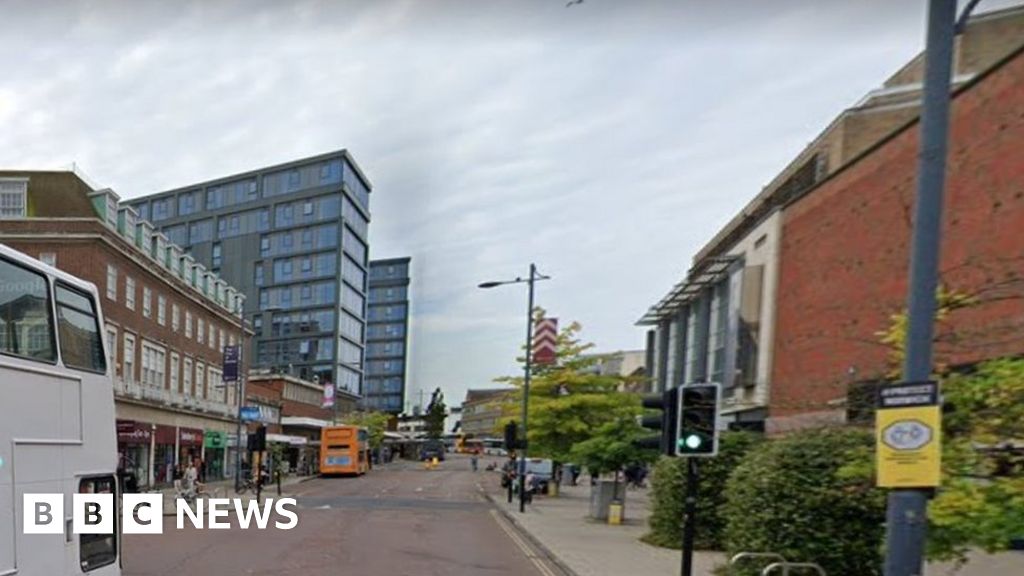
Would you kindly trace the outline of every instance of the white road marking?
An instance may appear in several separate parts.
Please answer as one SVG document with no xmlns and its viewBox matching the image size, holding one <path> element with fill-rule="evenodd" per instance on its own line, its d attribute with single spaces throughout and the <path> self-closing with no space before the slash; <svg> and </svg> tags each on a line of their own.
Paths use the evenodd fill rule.
<svg viewBox="0 0 1024 576">
<path fill-rule="evenodd" d="M 523 553 L 534 565 L 543 576 L 556 576 L 544 563 L 544 558 L 536 554 L 533 550 L 509 524 L 501 515 L 497 510 L 491 510 L 490 513 L 497 523 Z"/>
</svg>

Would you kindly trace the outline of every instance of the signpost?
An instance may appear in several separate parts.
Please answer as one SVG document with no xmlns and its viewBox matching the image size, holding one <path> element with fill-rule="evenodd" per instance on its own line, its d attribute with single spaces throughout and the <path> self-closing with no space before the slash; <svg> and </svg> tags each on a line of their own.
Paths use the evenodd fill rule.
<svg viewBox="0 0 1024 576">
<path fill-rule="evenodd" d="M 876 420 L 877 485 L 886 488 L 932 488 L 940 485 L 941 467 L 941 413 L 937 383 L 933 382 L 908 383 L 885 386 L 879 389 Z"/>
<path fill-rule="evenodd" d="M 240 352 L 240 347 L 236 345 L 230 345 L 223 348 L 222 382 L 237 382 L 239 374 Z"/>
</svg>

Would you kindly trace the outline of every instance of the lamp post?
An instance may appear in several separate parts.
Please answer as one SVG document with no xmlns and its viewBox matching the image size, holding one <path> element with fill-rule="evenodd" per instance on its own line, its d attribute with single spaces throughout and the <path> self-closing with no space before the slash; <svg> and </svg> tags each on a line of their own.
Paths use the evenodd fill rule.
<svg viewBox="0 0 1024 576">
<path fill-rule="evenodd" d="M 534 285 L 536 281 L 551 279 L 550 277 L 539 274 L 536 269 L 536 264 L 530 263 L 529 278 L 518 277 L 513 280 L 503 281 L 491 281 L 480 283 L 478 287 L 484 289 L 494 288 L 502 285 L 524 283 L 528 284 L 528 298 L 527 323 L 522 406 L 522 448 L 519 452 L 519 494 L 520 498 L 519 507 L 521 513 L 525 513 L 526 491 L 525 480 L 526 472 L 527 442 L 528 404 L 531 377 L 533 317 L 534 301 Z"/>
</svg>

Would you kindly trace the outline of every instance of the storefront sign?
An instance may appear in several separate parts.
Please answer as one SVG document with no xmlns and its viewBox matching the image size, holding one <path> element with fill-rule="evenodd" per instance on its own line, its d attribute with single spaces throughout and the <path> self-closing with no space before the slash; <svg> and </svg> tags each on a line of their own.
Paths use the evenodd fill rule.
<svg viewBox="0 0 1024 576">
<path fill-rule="evenodd" d="M 201 446 L 203 443 L 204 434 L 203 430 L 184 428 L 179 428 L 179 445 L 184 446 Z"/>
<path fill-rule="evenodd" d="M 152 426 L 148 424 L 125 420 L 118 420 L 116 424 L 118 442 L 124 444 L 150 444 L 152 436 Z"/>
<path fill-rule="evenodd" d="M 938 385 L 934 381 L 886 386 L 879 390 L 876 419 L 876 435 L 878 479 L 878 486 L 892 488 L 914 488 L 935 487 L 940 484 L 941 468 L 941 411 L 938 400 Z"/>
<path fill-rule="evenodd" d="M 258 421 L 260 418 L 260 411 L 259 407 L 255 406 L 243 406 L 241 409 L 241 419 L 247 422 Z"/>
<path fill-rule="evenodd" d="M 227 437 L 225 432 L 206 430 L 204 433 L 204 446 L 208 449 L 219 449 L 224 448 L 227 444 Z"/>
</svg>

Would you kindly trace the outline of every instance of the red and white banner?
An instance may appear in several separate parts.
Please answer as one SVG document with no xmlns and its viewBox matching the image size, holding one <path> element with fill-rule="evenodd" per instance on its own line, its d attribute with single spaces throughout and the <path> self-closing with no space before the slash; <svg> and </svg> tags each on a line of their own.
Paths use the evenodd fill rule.
<svg viewBox="0 0 1024 576">
<path fill-rule="evenodd" d="M 324 385 L 324 389 L 322 403 L 322 408 L 328 408 L 334 406 L 335 398 L 335 392 L 334 385 L 329 382 Z"/>
<path fill-rule="evenodd" d="M 557 359 L 557 329 L 558 322 L 556 318 L 542 318 L 536 322 L 533 338 L 532 358 L 534 363 L 539 364 L 554 364 Z"/>
</svg>

